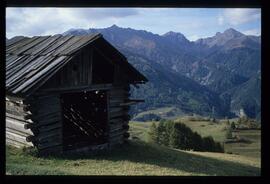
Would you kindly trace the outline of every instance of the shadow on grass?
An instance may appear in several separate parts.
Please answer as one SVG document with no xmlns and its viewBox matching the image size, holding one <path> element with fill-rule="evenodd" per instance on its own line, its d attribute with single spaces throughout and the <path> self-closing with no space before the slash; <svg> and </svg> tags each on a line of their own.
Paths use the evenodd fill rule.
<svg viewBox="0 0 270 184">
<path fill-rule="evenodd" d="M 98 153 L 89 155 L 69 155 L 57 157 L 57 159 L 71 160 L 84 159 L 109 160 L 110 161 L 129 161 L 138 163 L 142 163 L 159 166 L 165 168 L 170 168 L 187 172 L 191 172 L 195 175 L 200 174 L 224 176 L 228 175 L 231 176 L 259 176 L 261 171 L 260 168 L 244 164 L 232 162 L 233 161 L 225 161 L 218 159 L 206 157 L 185 152 L 181 151 L 174 150 L 164 147 L 160 147 L 156 145 L 152 145 L 144 142 L 136 141 L 131 141 L 121 146 L 108 151 L 101 151 Z"/>
</svg>

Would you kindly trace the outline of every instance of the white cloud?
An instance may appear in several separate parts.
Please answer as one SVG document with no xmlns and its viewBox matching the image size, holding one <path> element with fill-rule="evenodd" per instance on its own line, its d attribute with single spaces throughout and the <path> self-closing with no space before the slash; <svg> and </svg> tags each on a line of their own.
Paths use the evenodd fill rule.
<svg viewBox="0 0 270 184">
<path fill-rule="evenodd" d="M 56 34 L 61 33 L 71 28 L 82 28 L 87 29 L 96 25 L 97 21 L 101 21 L 105 19 L 112 23 L 116 23 L 120 19 L 129 16 L 135 15 L 138 13 L 136 9 L 130 8 L 124 8 L 126 9 L 118 8 L 7 8 L 6 15 L 6 32 L 8 38 L 18 35 L 23 35 L 27 36 L 40 35 Z"/>
<path fill-rule="evenodd" d="M 241 31 L 246 35 L 254 35 L 258 36 L 261 35 L 261 30 L 259 29 L 249 29 L 251 30 Z"/>
<path fill-rule="evenodd" d="M 218 19 L 218 23 L 219 25 L 223 25 L 224 24 L 224 20 L 223 16 L 219 16 Z"/>
<path fill-rule="evenodd" d="M 239 25 L 257 20 L 259 20 L 261 17 L 261 11 L 260 9 L 256 9 L 238 8 L 232 8 L 228 9 L 225 9 L 222 14 L 218 17 L 218 23 L 222 26 L 225 22 L 231 25 L 235 25 L 233 26 Z"/>
</svg>

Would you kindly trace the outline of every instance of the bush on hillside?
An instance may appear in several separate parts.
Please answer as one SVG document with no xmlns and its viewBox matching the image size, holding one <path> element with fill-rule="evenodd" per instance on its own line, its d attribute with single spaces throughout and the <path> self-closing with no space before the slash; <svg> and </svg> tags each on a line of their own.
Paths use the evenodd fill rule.
<svg viewBox="0 0 270 184">
<path fill-rule="evenodd" d="M 254 119 L 252 119 L 247 117 L 243 117 L 238 119 L 236 129 L 260 129 L 261 127 L 260 128 L 260 123 L 259 123 Z"/>
<path fill-rule="evenodd" d="M 227 127 L 226 134 L 226 138 L 228 139 L 232 139 L 233 137 L 232 132 L 232 128 L 230 126 L 228 129 Z"/>
<path fill-rule="evenodd" d="M 188 127 L 184 124 L 180 122 L 174 122 L 170 120 L 167 121 L 163 120 L 164 121 L 160 121 L 157 125 L 153 124 L 152 124 L 148 133 L 149 141 L 152 142 L 162 145 L 185 150 L 205 151 L 220 152 L 224 152 L 224 150 L 220 143 L 215 142 L 213 138 L 210 136 L 203 138 L 196 132 L 194 132 Z"/>
</svg>

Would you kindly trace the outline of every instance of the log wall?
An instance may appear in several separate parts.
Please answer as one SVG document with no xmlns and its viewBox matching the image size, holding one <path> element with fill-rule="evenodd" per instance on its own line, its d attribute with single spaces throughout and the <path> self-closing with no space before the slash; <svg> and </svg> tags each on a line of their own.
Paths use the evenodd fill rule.
<svg viewBox="0 0 270 184">
<path fill-rule="evenodd" d="M 6 142 L 16 147 L 31 146 L 37 147 L 40 153 L 63 153 L 63 136 L 62 113 L 60 97 L 60 93 L 52 93 L 52 94 L 32 96 L 31 98 L 27 99 L 16 100 L 6 99 Z M 107 109 L 108 115 L 108 142 L 97 148 L 99 149 L 103 149 L 107 147 L 113 147 L 114 145 L 121 144 L 129 137 L 128 130 L 129 129 L 128 122 L 130 118 L 128 114 L 129 106 L 127 102 L 130 95 L 129 92 L 129 86 L 111 86 L 111 88 L 107 90 L 108 105 Z M 86 150 L 94 150 L 95 148 L 90 146 Z M 76 152 L 85 148 L 82 148 L 74 151 Z"/>
<path fill-rule="evenodd" d="M 28 125 L 30 125 L 33 123 L 31 119 L 32 113 L 32 112 L 27 109 L 28 106 L 29 105 L 22 101 L 24 101 L 24 99 L 15 98 L 9 97 L 7 97 L 6 100 L 6 144 L 11 145 L 17 147 L 29 147 L 33 146 L 33 142 L 29 141 L 34 135 L 34 133 L 31 129 L 27 129 Z"/>
<path fill-rule="evenodd" d="M 31 103 L 31 107 L 36 110 L 36 111 L 32 119 L 35 123 L 34 127 L 33 128 L 37 129 L 37 133 L 35 136 L 33 141 L 35 145 L 41 153 L 50 153 L 52 152 L 57 153 L 61 153 L 62 151 L 62 115 L 61 108 L 60 95 L 56 94 L 46 95 L 35 97 L 32 99 Z"/>
<path fill-rule="evenodd" d="M 57 95 L 50 95 L 46 96 L 33 97 L 26 99 L 16 100 L 12 98 L 6 97 L 6 143 L 13 146 L 18 147 L 29 147 L 33 146 L 37 147 L 40 153 L 57 152 L 62 152 L 62 131 L 61 114 L 61 110 L 60 101 Z"/>
<path fill-rule="evenodd" d="M 108 139 L 110 147 L 111 147 L 117 144 L 122 144 L 129 136 L 127 132 L 129 127 L 128 122 L 130 118 L 128 114 L 129 106 L 126 106 L 120 105 L 127 101 L 130 95 L 128 86 L 124 86 L 122 87 L 113 87 L 108 93 L 109 101 L 108 110 L 108 117 L 109 121 L 108 126 L 109 124 L 108 132 L 109 130 L 109 135 Z"/>
</svg>

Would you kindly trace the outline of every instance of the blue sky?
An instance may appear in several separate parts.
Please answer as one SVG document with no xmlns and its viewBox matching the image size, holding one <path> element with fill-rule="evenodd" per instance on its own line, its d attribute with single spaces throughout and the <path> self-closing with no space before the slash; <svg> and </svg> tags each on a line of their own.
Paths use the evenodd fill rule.
<svg viewBox="0 0 270 184">
<path fill-rule="evenodd" d="M 28 36 L 41 35 L 49 35 L 62 33 L 72 28 L 81 28 L 85 29 L 94 28 L 104 28 L 109 27 L 114 24 L 118 25 L 119 27 L 130 28 L 149 31 L 153 33 L 161 35 L 169 31 L 179 32 L 185 35 L 188 39 L 193 41 L 198 39 L 212 36 L 229 28 L 233 28 L 247 35 L 261 35 L 261 9 L 233 8 L 6 8 L 6 36 L 9 38 L 20 35 Z"/>
</svg>

